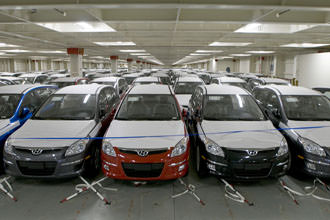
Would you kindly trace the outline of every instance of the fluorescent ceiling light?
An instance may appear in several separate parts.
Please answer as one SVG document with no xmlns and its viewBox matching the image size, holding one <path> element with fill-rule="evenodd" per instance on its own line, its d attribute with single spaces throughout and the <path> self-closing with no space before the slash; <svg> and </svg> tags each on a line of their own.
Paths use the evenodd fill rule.
<svg viewBox="0 0 330 220">
<path fill-rule="evenodd" d="M 195 53 L 191 53 L 190 56 L 203 56 L 212 55 L 210 54 L 201 54 Z"/>
<path fill-rule="evenodd" d="M 231 56 L 223 56 L 219 58 L 226 59 L 230 59 L 234 57 Z"/>
<path fill-rule="evenodd" d="M 195 51 L 195 53 L 220 53 L 224 51 L 221 50 L 199 50 Z"/>
<path fill-rule="evenodd" d="M 32 52 L 41 53 L 67 53 L 64 51 L 54 50 L 56 51 L 34 51 Z"/>
<path fill-rule="evenodd" d="M 317 26 L 315 25 L 308 25 L 302 24 L 304 25 L 298 24 L 266 24 L 254 23 L 250 23 L 240 28 L 233 32 L 240 33 L 293 33 L 308 29 Z"/>
<path fill-rule="evenodd" d="M 251 44 L 253 43 L 243 42 L 214 42 L 208 45 L 211 46 L 246 46 Z"/>
<path fill-rule="evenodd" d="M 93 56 L 88 58 L 97 59 L 107 59 L 101 56 Z"/>
<path fill-rule="evenodd" d="M 5 55 L 5 53 L 4 52 L 0 52 L 0 55 Z"/>
<path fill-rule="evenodd" d="M 152 56 L 138 56 L 138 58 L 155 58 Z"/>
<path fill-rule="evenodd" d="M 310 48 L 319 47 L 326 46 L 330 45 L 330 44 L 323 44 L 307 43 L 293 43 L 289 44 L 281 45 L 281 47 L 297 47 L 306 48 Z"/>
<path fill-rule="evenodd" d="M 119 50 L 120 52 L 129 53 L 134 53 L 147 52 L 144 50 Z"/>
<path fill-rule="evenodd" d="M 251 56 L 250 54 L 230 54 L 231 56 L 238 57 Z"/>
<path fill-rule="evenodd" d="M 0 43 L 0 47 L 20 47 L 18 45 L 14 45 L 5 43 Z"/>
<path fill-rule="evenodd" d="M 150 55 L 150 53 L 130 53 L 130 55 L 135 56 L 141 56 Z"/>
<path fill-rule="evenodd" d="M 136 45 L 135 43 L 130 41 L 126 42 L 118 41 L 114 41 L 116 42 L 93 42 L 96 44 L 103 46 L 132 46 Z"/>
<path fill-rule="evenodd" d="M 85 22 L 81 21 L 83 22 L 54 22 L 36 23 L 34 23 L 38 25 L 55 31 L 62 32 L 116 32 L 116 30 L 115 30 L 106 24 L 102 22 Z"/>
<path fill-rule="evenodd" d="M 1 52 L 16 53 L 24 53 L 31 52 L 33 51 L 27 50 L 13 49 L 9 50 L 1 50 Z"/>
<path fill-rule="evenodd" d="M 246 53 L 259 54 L 268 54 L 275 53 L 275 51 L 246 51 Z"/>
</svg>

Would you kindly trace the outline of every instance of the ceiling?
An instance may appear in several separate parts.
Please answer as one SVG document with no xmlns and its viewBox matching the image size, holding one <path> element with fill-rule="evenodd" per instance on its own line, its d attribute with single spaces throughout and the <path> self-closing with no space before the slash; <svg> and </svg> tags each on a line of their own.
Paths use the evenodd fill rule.
<svg viewBox="0 0 330 220">
<path fill-rule="evenodd" d="M 98 56 L 108 58 L 112 55 L 117 55 L 122 59 L 130 58 L 144 60 L 165 65 L 182 64 L 213 57 L 228 56 L 232 54 L 251 54 L 246 51 L 273 51 L 275 55 L 292 54 L 299 54 L 320 51 L 330 51 L 330 46 L 317 47 L 313 45 L 308 45 L 312 48 L 290 47 L 284 47 L 280 45 L 300 43 L 330 44 L 330 1 L 326 0 L 195 0 L 125 0 L 14 0 L 1 0 L 0 7 L 0 57 L 19 57 L 40 56 L 53 58 L 66 57 L 66 48 L 73 47 L 85 48 L 86 59 Z M 50 22 L 65 23 L 69 22 L 82 23 L 106 24 L 115 31 L 109 32 L 69 32 L 59 32 L 37 24 Z M 135 46 L 101 46 L 93 42 L 118 42 L 134 42 Z M 243 42 L 251 44 L 244 46 L 208 46 L 214 42 Z M 145 50 L 149 57 L 140 58 L 127 52 L 119 52 L 126 49 L 133 50 Z M 241 27 L 253 27 L 255 33 L 250 33 L 252 29 L 247 32 L 237 32 Z M 204 50 L 204 55 L 188 56 L 192 53 L 196 54 L 196 50 Z M 20 47 L 10 47 L 5 45 L 1 48 L 1 43 L 12 44 Z M 26 50 L 21 52 L 17 50 Z"/>
</svg>

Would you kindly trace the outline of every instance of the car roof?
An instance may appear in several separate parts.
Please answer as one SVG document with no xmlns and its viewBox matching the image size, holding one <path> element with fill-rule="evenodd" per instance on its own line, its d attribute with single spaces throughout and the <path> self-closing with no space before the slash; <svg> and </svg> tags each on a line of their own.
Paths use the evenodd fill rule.
<svg viewBox="0 0 330 220">
<path fill-rule="evenodd" d="M 203 80 L 198 77 L 195 77 L 186 76 L 182 77 L 179 77 L 177 81 L 178 82 L 203 82 Z"/>
<path fill-rule="evenodd" d="M 122 77 L 99 77 L 101 78 L 97 78 L 91 81 L 92 83 L 95 82 L 115 82 Z"/>
<path fill-rule="evenodd" d="M 134 82 L 159 82 L 159 81 L 158 77 L 154 77 L 150 76 L 152 77 L 140 77 L 136 78 Z"/>
<path fill-rule="evenodd" d="M 308 88 L 295 86 L 277 85 L 269 85 L 261 87 L 264 88 L 273 88 L 277 90 L 281 95 L 320 95 L 320 93 L 319 92 Z"/>
<path fill-rule="evenodd" d="M 34 88 L 49 86 L 47 87 L 53 87 L 55 86 L 47 85 L 42 85 L 26 84 L 23 84 L 19 85 L 9 85 L 1 87 L 0 88 L 0 94 L 23 94 L 26 90 Z"/>
<path fill-rule="evenodd" d="M 243 89 L 239 87 L 235 86 L 223 85 L 212 84 L 210 85 L 205 85 L 205 89 L 207 90 L 207 94 L 210 95 L 218 95 L 222 94 L 227 95 L 234 95 L 238 94 L 243 95 L 249 95 L 249 93 Z"/>
<path fill-rule="evenodd" d="M 64 87 L 58 90 L 57 90 L 55 94 L 96 94 L 99 89 L 103 87 L 107 87 L 108 86 L 97 84 L 88 84 L 84 85 L 75 85 Z"/>
<path fill-rule="evenodd" d="M 17 80 L 23 80 L 23 79 L 18 77 L 4 76 L 0 76 L 0 79 L 10 80 L 14 80 L 12 81 Z"/>
<path fill-rule="evenodd" d="M 45 74 L 37 73 L 31 73 L 27 74 L 23 74 L 19 76 L 20 78 L 27 77 L 35 77 L 40 75 L 44 75 Z"/>
<path fill-rule="evenodd" d="M 216 78 L 220 80 L 220 82 L 236 82 L 241 83 L 245 83 L 247 82 L 242 79 L 235 77 L 218 77 L 220 78 Z"/>
<path fill-rule="evenodd" d="M 172 94 L 168 85 L 154 84 L 149 84 L 145 85 L 137 85 L 132 88 L 129 93 L 130 94 Z"/>
<path fill-rule="evenodd" d="M 259 79 L 261 79 L 265 81 L 267 83 L 289 83 L 287 80 L 276 78 L 260 77 Z"/>
<path fill-rule="evenodd" d="M 60 77 L 62 78 L 58 78 L 51 81 L 52 82 L 75 82 L 80 79 L 86 79 L 82 77 Z"/>
</svg>

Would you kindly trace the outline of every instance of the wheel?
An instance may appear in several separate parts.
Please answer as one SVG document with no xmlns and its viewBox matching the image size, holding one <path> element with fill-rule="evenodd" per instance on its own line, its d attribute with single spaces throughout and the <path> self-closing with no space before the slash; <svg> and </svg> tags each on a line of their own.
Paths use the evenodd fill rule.
<svg viewBox="0 0 330 220">
<path fill-rule="evenodd" d="M 207 170 L 205 166 L 205 163 L 202 161 L 200 153 L 200 148 L 198 144 L 196 144 L 196 152 L 195 156 L 197 157 L 195 157 L 196 169 L 197 173 L 200 178 L 205 177 L 207 174 Z"/>
<path fill-rule="evenodd" d="M 90 177 L 95 177 L 99 173 L 101 166 L 101 162 L 100 147 L 94 146 L 91 152 L 91 157 L 86 161 L 85 174 Z"/>
</svg>

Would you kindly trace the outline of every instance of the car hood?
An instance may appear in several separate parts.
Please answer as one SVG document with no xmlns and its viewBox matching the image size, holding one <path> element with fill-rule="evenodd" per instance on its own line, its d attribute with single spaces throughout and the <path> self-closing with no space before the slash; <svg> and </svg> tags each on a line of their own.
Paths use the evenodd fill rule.
<svg viewBox="0 0 330 220">
<path fill-rule="evenodd" d="M 12 141 L 12 145 L 21 147 L 25 147 L 29 148 L 34 147 L 38 148 L 39 147 L 45 148 L 46 147 L 55 148 L 59 148 L 69 146 L 78 140 L 77 138 L 87 137 L 94 127 L 95 127 L 96 123 L 94 120 L 84 121 L 80 121 L 72 120 L 74 121 L 62 120 L 29 120 L 16 132 L 10 136 L 13 140 Z M 20 138 L 60 138 L 58 139 L 18 139 Z"/>
<path fill-rule="evenodd" d="M 232 149 L 267 149 L 276 147 L 280 146 L 281 141 L 283 137 L 280 132 L 275 129 L 270 121 L 212 121 L 202 120 L 202 126 L 207 137 L 209 138 L 221 146 Z"/>
<path fill-rule="evenodd" d="M 294 130 L 294 131 L 302 137 L 307 138 L 313 141 L 322 146 L 329 147 L 330 147 L 330 136 L 328 136 L 330 133 L 330 121 L 295 121 L 289 120 L 287 125 L 291 128 L 299 128 Z M 322 128 L 317 128 L 320 127 Z"/>
<path fill-rule="evenodd" d="M 175 146 L 184 136 L 184 125 L 181 120 L 173 121 L 128 121 L 114 120 L 111 124 L 105 136 L 110 138 L 111 144 L 119 148 L 132 149 L 160 149 L 169 148 Z M 138 136 L 140 138 L 131 138 Z"/>
<path fill-rule="evenodd" d="M 191 97 L 191 95 L 189 94 L 185 95 L 187 94 L 182 94 L 184 95 L 175 95 L 181 107 L 182 106 L 187 106 L 189 105 L 189 101 Z"/>
</svg>

